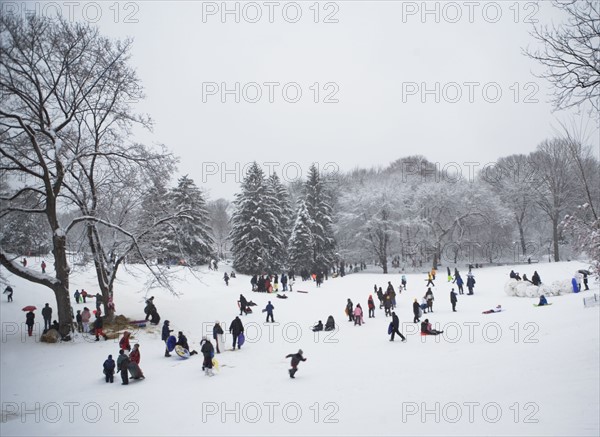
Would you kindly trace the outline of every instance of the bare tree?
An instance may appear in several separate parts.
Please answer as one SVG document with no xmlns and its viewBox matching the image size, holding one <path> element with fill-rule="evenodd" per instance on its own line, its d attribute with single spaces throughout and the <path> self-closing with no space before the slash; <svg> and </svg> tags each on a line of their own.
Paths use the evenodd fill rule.
<svg viewBox="0 0 600 437">
<path fill-rule="evenodd" d="M 158 156 L 122 140 L 133 124 L 149 126 L 149 119 L 131 114 L 130 102 L 142 97 L 135 72 L 127 65 L 131 41 L 111 41 L 101 36 L 95 28 L 84 24 L 70 24 L 61 19 L 49 19 L 32 16 L 22 19 L 7 15 L 0 18 L 0 166 L 0 176 L 11 180 L 15 188 L 9 195 L 3 196 L 2 214 L 17 212 L 43 215 L 52 233 L 52 252 L 54 259 L 55 274 L 40 275 L 15 263 L 6 253 L 0 251 L 0 263 L 9 271 L 25 279 L 51 288 L 55 292 L 61 333 L 66 334 L 71 327 L 72 317 L 69 290 L 69 275 L 71 268 L 67 260 L 67 232 L 75 223 L 86 222 L 90 246 L 97 247 L 100 241 L 96 232 L 98 223 L 117 229 L 116 225 L 100 216 L 100 194 L 108 192 L 105 188 L 115 183 L 133 162 L 158 163 Z M 58 215 L 78 209 L 79 213 L 70 225 L 62 226 Z M 107 276 L 100 271 L 106 266 L 101 260 L 100 251 L 92 249 L 100 282 Z M 23 207 L 17 202 L 25 196 L 35 196 L 35 207 Z"/>
<path fill-rule="evenodd" d="M 534 26 L 532 35 L 543 47 L 539 49 L 527 49 L 524 54 L 538 61 L 545 67 L 545 71 L 539 76 L 550 81 L 555 87 L 553 103 L 556 109 L 563 109 L 578 106 L 585 102 L 590 102 L 595 111 L 600 111 L 600 45 L 597 41 L 600 37 L 600 3 L 596 0 L 554 0 L 553 4 L 566 14 L 567 22 L 559 26 Z"/>
<path fill-rule="evenodd" d="M 212 229 L 213 235 L 219 258 L 224 259 L 228 252 L 228 238 L 231 228 L 229 208 L 231 210 L 230 202 L 223 198 L 207 203 L 207 208 L 209 212 L 210 220 L 210 226 Z"/>
</svg>

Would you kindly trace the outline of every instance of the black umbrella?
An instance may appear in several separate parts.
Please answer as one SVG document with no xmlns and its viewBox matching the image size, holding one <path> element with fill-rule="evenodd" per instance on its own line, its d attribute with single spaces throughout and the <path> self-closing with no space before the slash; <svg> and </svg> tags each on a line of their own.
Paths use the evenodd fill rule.
<svg viewBox="0 0 600 437">
<path fill-rule="evenodd" d="M 590 272 L 588 270 L 582 269 L 577 271 L 579 272 L 577 273 L 580 273 L 586 275 L 590 275 Z"/>
</svg>

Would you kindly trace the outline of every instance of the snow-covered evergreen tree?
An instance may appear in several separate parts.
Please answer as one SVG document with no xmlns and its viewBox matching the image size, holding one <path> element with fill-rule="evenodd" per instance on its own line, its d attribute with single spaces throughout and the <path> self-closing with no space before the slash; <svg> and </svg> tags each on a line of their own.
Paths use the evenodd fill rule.
<svg viewBox="0 0 600 437">
<path fill-rule="evenodd" d="M 172 214 L 172 208 L 167 189 L 162 181 L 155 181 L 153 187 L 148 190 L 143 197 L 139 219 L 142 228 L 150 229 L 160 220 L 165 217 Z M 171 242 L 175 240 L 175 232 L 171 224 L 166 224 L 157 227 L 145 235 L 140 244 L 143 251 L 149 257 L 154 257 L 166 262 L 169 257 L 169 249 Z M 138 261 L 138 254 L 132 252 L 131 259 Z"/>
<path fill-rule="evenodd" d="M 305 184 L 305 200 L 306 208 L 312 221 L 312 226 L 311 230 L 313 238 L 313 271 L 325 270 L 335 263 L 335 241 L 332 226 L 332 209 L 329 197 L 324 182 L 319 173 L 317 168 L 314 164 L 310 167 L 307 180 Z"/>
<path fill-rule="evenodd" d="M 301 201 L 297 214 L 295 223 L 289 240 L 288 249 L 288 254 L 289 266 L 299 272 L 303 270 L 311 271 L 313 264 L 313 256 L 314 242 L 311 229 L 313 226 L 312 220 L 309 215 L 305 202 Z"/>
<path fill-rule="evenodd" d="M 236 270 L 242 273 L 255 274 L 259 272 L 274 272 L 280 270 L 282 263 L 281 255 L 284 249 L 284 245 L 280 237 L 281 233 L 280 222 L 278 216 L 280 212 L 277 198 L 266 179 L 261 169 L 255 161 L 248 171 L 241 185 L 241 192 L 237 194 L 234 202 L 235 210 L 232 216 L 232 229 L 230 235 L 230 239 L 232 243 L 231 251 L 234 259 L 233 265 Z"/>
<path fill-rule="evenodd" d="M 186 262 L 192 264 L 205 263 L 214 256 L 214 242 L 211 236 L 212 231 L 209 225 L 209 218 L 205 200 L 202 193 L 191 178 L 186 175 L 178 179 L 178 185 L 171 192 L 172 209 L 183 214 L 175 223 L 176 231 L 176 239 L 168 244 L 170 255 L 174 257 L 183 256 Z"/>
<path fill-rule="evenodd" d="M 293 223 L 293 211 L 290 205 L 288 190 L 285 188 L 277 174 L 274 172 L 267 180 L 269 187 L 276 199 L 276 205 L 270 205 L 279 222 L 278 230 L 279 230 L 278 237 L 284 243 L 281 247 L 280 253 L 274 254 L 281 262 L 283 264 L 287 257 L 285 250 L 285 243 L 289 240 L 291 232 L 291 226 Z"/>
</svg>

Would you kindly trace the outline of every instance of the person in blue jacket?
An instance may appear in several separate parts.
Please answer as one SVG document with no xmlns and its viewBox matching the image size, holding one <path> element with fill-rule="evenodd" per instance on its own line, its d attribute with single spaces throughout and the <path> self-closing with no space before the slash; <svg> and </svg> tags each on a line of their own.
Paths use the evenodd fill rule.
<svg viewBox="0 0 600 437">
<path fill-rule="evenodd" d="M 269 321 L 269 317 L 271 320 L 271 322 L 274 322 L 273 315 L 274 306 L 272 305 L 271 301 L 268 301 L 268 303 L 265 309 L 267 313 L 266 322 L 268 323 Z"/>
<path fill-rule="evenodd" d="M 540 298 L 538 306 L 543 306 L 548 304 L 547 300 L 544 295 L 540 295 Z"/>
<path fill-rule="evenodd" d="M 113 383 L 114 381 L 115 366 L 115 362 L 112 357 L 112 355 L 108 355 L 108 358 L 104 361 L 103 368 L 103 372 L 105 376 L 105 379 L 106 383 Z"/>
</svg>

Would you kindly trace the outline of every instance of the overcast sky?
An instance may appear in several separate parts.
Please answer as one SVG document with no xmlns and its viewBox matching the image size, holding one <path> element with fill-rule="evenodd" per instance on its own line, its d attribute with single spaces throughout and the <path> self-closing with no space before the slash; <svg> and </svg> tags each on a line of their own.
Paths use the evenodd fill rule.
<svg viewBox="0 0 600 437">
<path fill-rule="evenodd" d="M 268 162 L 288 180 L 304 174 L 312 161 L 324 169 L 384 166 L 401 157 L 418 153 L 439 164 L 474 162 L 487 163 L 509 154 L 530 152 L 543 140 L 555 134 L 560 121 L 570 121 L 576 111 L 551 112 L 549 84 L 533 75 L 540 67 L 522 54 L 522 48 L 535 43 L 529 34 L 532 19 L 544 23 L 563 21 L 549 2 L 403 2 L 399 1 L 273 2 L 114 2 L 30 3 L 26 6 L 50 15 L 57 4 L 75 19 L 95 22 L 106 36 L 135 39 L 132 59 L 148 98 L 138 106 L 156 121 L 153 135 L 139 135 L 142 141 L 166 144 L 181 159 L 179 174 L 188 174 L 213 198 L 233 198 L 243 165 L 255 160 L 261 164 Z M 596 123 L 584 116 L 583 122 L 597 151 L 600 145 Z M 21 3 L 7 2 L 3 7 L 22 7 Z M 233 13 L 222 15 L 224 6 Z"/>
</svg>

